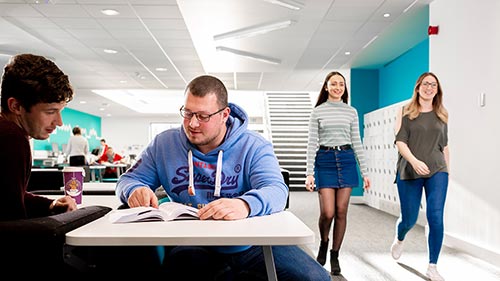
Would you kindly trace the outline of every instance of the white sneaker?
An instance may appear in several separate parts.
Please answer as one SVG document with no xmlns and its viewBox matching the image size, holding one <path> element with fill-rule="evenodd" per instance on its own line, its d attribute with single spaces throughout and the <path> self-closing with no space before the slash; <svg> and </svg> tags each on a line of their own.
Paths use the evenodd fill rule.
<svg viewBox="0 0 500 281">
<path fill-rule="evenodd" d="M 393 258 L 393 259 L 397 260 L 401 257 L 403 250 L 403 241 L 399 241 L 396 237 L 391 247 L 391 254 Z"/>
<path fill-rule="evenodd" d="M 427 277 L 432 281 L 444 281 L 445 279 L 441 276 L 437 270 L 437 268 L 435 264 L 429 264 L 426 274 Z"/>
</svg>

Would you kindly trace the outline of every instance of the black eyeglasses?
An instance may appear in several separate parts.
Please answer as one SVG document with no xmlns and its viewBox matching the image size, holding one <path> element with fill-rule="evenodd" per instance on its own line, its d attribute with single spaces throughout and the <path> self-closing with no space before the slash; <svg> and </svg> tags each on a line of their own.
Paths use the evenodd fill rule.
<svg viewBox="0 0 500 281">
<path fill-rule="evenodd" d="M 226 107 L 223 108 L 213 113 L 209 114 L 196 112 L 192 112 L 184 109 L 184 106 L 181 106 L 180 111 L 180 115 L 184 118 L 188 120 L 191 120 L 193 116 L 196 116 L 197 120 L 201 122 L 209 122 L 211 117 L 212 116 L 219 113 L 223 111 Z"/>
<path fill-rule="evenodd" d="M 435 82 L 429 83 L 431 82 L 423 82 L 421 85 L 426 88 L 430 86 L 430 87 L 434 89 L 435 88 L 437 87 L 437 83 Z"/>
</svg>

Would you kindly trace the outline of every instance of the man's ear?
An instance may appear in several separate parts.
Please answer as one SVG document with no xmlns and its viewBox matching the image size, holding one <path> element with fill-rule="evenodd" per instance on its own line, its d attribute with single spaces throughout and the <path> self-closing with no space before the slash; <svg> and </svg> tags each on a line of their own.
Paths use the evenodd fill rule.
<svg viewBox="0 0 500 281">
<path fill-rule="evenodd" d="M 7 102 L 10 113 L 11 112 L 15 114 L 21 114 L 21 109 L 22 105 L 20 103 L 16 98 L 12 97 L 8 98 Z"/>
<path fill-rule="evenodd" d="M 228 117 L 229 118 L 231 110 L 229 106 L 224 110 L 224 122 L 227 121 Z"/>
</svg>

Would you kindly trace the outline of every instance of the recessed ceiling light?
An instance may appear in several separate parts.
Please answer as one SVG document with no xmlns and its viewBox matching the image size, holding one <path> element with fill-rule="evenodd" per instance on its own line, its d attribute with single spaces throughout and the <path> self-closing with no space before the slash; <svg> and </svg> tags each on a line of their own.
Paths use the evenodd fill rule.
<svg viewBox="0 0 500 281">
<path fill-rule="evenodd" d="M 270 23 L 251 26 L 244 28 L 220 34 L 214 35 L 213 38 L 216 41 L 226 39 L 238 39 L 255 36 L 265 34 L 269 32 L 277 30 L 286 28 L 295 23 L 297 21 L 291 20 L 287 20 L 283 21 Z"/>
<path fill-rule="evenodd" d="M 300 10 L 303 6 L 303 4 L 297 1 L 291 0 L 263 0 L 266 2 L 284 7 L 289 9 L 296 10 Z"/>
<path fill-rule="evenodd" d="M 82 104 L 86 104 L 88 102 L 84 101 L 81 101 L 78 103 Z"/>
<path fill-rule="evenodd" d="M 163 67 L 159 67 L 154 70 L 162 72 L 169 70 L 168 69 Z"/>
<path fill-rule="evenodd" d="M 118 51 L 111 49 L 104 49 L 103 51 L 106 53 L 110 54 L 114 54 L 118 53 Z"/>
<path fill-rule="evenodd" d="M 243 57 L 258 61 L 276 65 L 281 64 L 281 60 L 274 58 L 261 55 L 245 51 L 229 48 L 222 46 L 217 46 L 215 51 L 231 53 L 232 54 Z"/>
<path fill-rule="evenodd" d="M 124 84 L 128 82 L 127 80 L 120 80 L 119 82 L 122 84 Z"/>
<path fill-rule="evenodd" d="M 101 13 L 108 16 L 113 16 L 121 14 L 119 12 L 119 11 L 112 9 L 103 9 L 102 8 Z"/>
<path fill-rule="evenodd" d="M 418 1 L 419 0 L 416 0 L 412 2 L 407 8 L 403 10 L 403 13 L 405 13 L 413 7 Z"/>
<path fill-rule="evenodd" d="M 390 13 L 387 13 L 383 14 L 383 17 L 386 18 L 390 17 Z"/>
<path fill-rule="evenodd" d="M 348 55 L 352 54 L 350 53 L 352 52 L 347 51 L 343 54 Z"/>
</svg>

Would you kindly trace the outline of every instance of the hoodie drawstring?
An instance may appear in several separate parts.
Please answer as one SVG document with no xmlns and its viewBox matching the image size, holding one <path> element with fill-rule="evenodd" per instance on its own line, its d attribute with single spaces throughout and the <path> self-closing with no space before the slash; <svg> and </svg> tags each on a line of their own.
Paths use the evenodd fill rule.
<svg viewBox="0 0 500 281">
<path fill-rule="evenodd" d="M 219 197 L 220 197 L 221 185 L 221 179 L 222 165 L 222 161 L 223 151 L 221 150 L 220 149 L 218 153 L 218 157 L 216 169 L 215 185 L 214 196 Z"/>
<path fill-rule="evenodd" d="M 220 197 L 221 185 L 222 162 L 223 156 L 223 150 L 219 150 L 216 168 L 215 185 L 214 196 L 216 197 Z M 188 161 L 189 177 L 188 194 L 193 197 L 196 193 L 195 194 L 194 182 L 193 159 L 192 152 L 190 149 L 188 152 Z"/>
<path fill-rule="evenodd" d="M 189 177 L 188 194 L 191 196 L 195 196 L 194 180 L 193 171 L 193 161 L 192 152 L 190 149 L 188 152 L 188 161 Z"/>
</svg>

